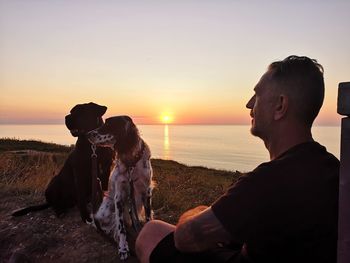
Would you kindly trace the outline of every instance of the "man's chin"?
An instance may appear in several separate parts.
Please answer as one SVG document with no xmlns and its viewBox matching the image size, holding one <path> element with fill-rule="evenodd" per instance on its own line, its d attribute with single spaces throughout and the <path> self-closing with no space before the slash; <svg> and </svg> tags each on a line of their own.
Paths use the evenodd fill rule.
<svg viewBox="0 0 350 263">
<path fill-rule="evenodd" d="M 252 135 L 260 138 L 261 137 L 259 132 L 258 129 L 255 128 L 257 127 L 253 126 L 250 128 L 250 131 Z"/>
</svg>

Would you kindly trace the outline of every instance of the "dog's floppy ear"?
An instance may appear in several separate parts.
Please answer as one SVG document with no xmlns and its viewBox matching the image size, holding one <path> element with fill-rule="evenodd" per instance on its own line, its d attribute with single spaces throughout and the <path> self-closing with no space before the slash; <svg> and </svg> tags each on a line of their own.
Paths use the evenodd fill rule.
<svg viewBox="0 0 350 263">
<path fill-rule="evenodd" d="M 73 125 L 73 120 L 71 114 L 70 114 L 66 116 L 65 117 L 65 123 L 66 127 L 70 130 L 73 129 L 74 123 Z"/>
<path fill-rule="evenodd" d="M 139 136 L 139 132 L 136 126 L 133 122 L 131 118 L 129 116 L 125 116 L 124 118 L 126 121 L 125 130 L 126 134 L 126 138 L 125 142 L 130 146 L 134 146 L 138 141 Z"/>
<path fill-rule="evenodd" d="M 132 126 L 134 126 L 134 124 L 132 120 L 129 116 L 123 116 L 123 120 L 124 119 L 126 123 L 124 129 L 125 127 L 125 132 L 127 135 Z"/>
<path fill-rule="evenodd" d="M 117 144 L 116 142 L 115 149 L 119 152 L 123 153 L 128 151 L 128 150 L 133 148 L 137 143 L 139 140 L 139 132 L 135 124 L 133 123 L 132 119 L 128 116 L 119 116 L 115 118 L 117 118 L 122 121 L 123 125 L 123 126 L 118 129 L 117 140 Z"/>
</svg>

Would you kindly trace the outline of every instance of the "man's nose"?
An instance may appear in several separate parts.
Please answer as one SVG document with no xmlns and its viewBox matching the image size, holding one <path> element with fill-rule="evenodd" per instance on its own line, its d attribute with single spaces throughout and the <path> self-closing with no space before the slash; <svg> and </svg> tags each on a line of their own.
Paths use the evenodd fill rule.
<svg viewBox="0 0 350 263">
<path fill-rule="evenodd" d="M 246 105 L 246 108 L 251 109 L 253 109 L 255 102 L 255 94 L 254 97 L 253 95 L 251 99 L 250 99 Z"/>
</svg>

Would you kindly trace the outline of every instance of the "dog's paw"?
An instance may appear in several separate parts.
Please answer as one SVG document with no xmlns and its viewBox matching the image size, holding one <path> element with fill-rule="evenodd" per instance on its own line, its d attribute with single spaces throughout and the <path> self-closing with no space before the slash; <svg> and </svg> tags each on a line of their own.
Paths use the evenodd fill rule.
<svg viewBox="0 0 350 263">
<path fill-rule="evenodd" d="M 93 219 L 88 215 L 81 215 L 81 218 L 84 223 L 91 224 L 93 221 Z"/>
<path fill-rule="evenodd" d="M 125 260 L 127 260 L 130 253 L 128 252 L 130 251 L 119 251 L 118 254 L 120 259 L 124 261 Z"/>
<path fill-rule="evenodd" d="M 93 220 L 90 218 L 86 219 L 85 218 L 85 223 L 89 225 L 91 225 L 95 227 L 96 227 Z"/>
<path fill-rule="evenodd" d="M 85 219 L 85 223 L 89 225 L 90 225 L 96 229 L 97 229 L 97 228 L 94 216 L 95 215 L 91 214 L 90 215 L 89 217 Z"/>
<path fill-rule="evenodd" d="M 95 221 L 93 220 L 90 222 L 86 221 L 86 225 L 87 224 L 91 226 L 96 229 L 98 229 L 98 228 Z"/>
<path fill-rule="evenodd" d="M 130 254 L 129 249 L 127 242 L 121 245 L 119 245 L 118 252 L 119 256 L 121 260 L 126 260 Z"/>
</svg>

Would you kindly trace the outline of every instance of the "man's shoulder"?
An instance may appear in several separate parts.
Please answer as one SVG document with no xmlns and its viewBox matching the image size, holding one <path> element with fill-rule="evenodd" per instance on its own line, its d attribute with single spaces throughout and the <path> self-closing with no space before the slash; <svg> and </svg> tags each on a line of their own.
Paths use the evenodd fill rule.
<svg viewBox="0 0 350 263">
<path fill-rule="evenodd" d="M 339 160 L 332 154 L 328 152 L 326 148 L 322 145 L 315 141 L 311 141 L 313 142 L 308 142 L 297 145 L 293 147 L 286 152 L 278 158 L 276 159 L 275 164 L 277 165 L 281 164 L 288 165 L 300 164 L 304 166 L 332 167 L 336 168 L 339 167 Z"/>
<path fill-rule="evenodd" d="M 328 157 L 337 159 L 334 155 L 328 152 L 325 146 L 322 145 L 316 141 L 308 141 L 310 142 L 306 142 L 298 144 L 290 148 L 278 157 L 277 159 L 283 159 L 293 157 L 301 157 L 308 156 L 309 158 L 316 157 L 314 158 L 318 158 L 321 156 L 326 156 Z"/>
<path fill-rule="evenodd" d="M 326 148 L 322 145 L 315 141 L 310 141 L 312 142 L 307 142 L 296 145 L 292 147 L 283 153 L 276 159 L 266 163 L 261 164 L 256 168 L 263 167 L 271 167 L 278 166 L 284 164 L 302 161 L 306 162 L 319 161 L 324 162 L 322 161 L 329 160 L 339 164 L 339 160 L 332 154 L 328 152 Z"/>
<path fill-rule="evenodd" d="M 324 146 L 316 142 L 308 142 L 293 147 L 274 160 L 262 163 L 253 170 L 244 174 L 241 178 L 241 180 L 262 180 L 266 180 L 269 178 L 274 178 L 283 174 L 285 175 L 298 173 L 302 174 L 311 172 L 309 171 L 335 170 L 335 171 L 339 169 L 339 160 L 332 154 L 328 152 Z"/>
</svg>

